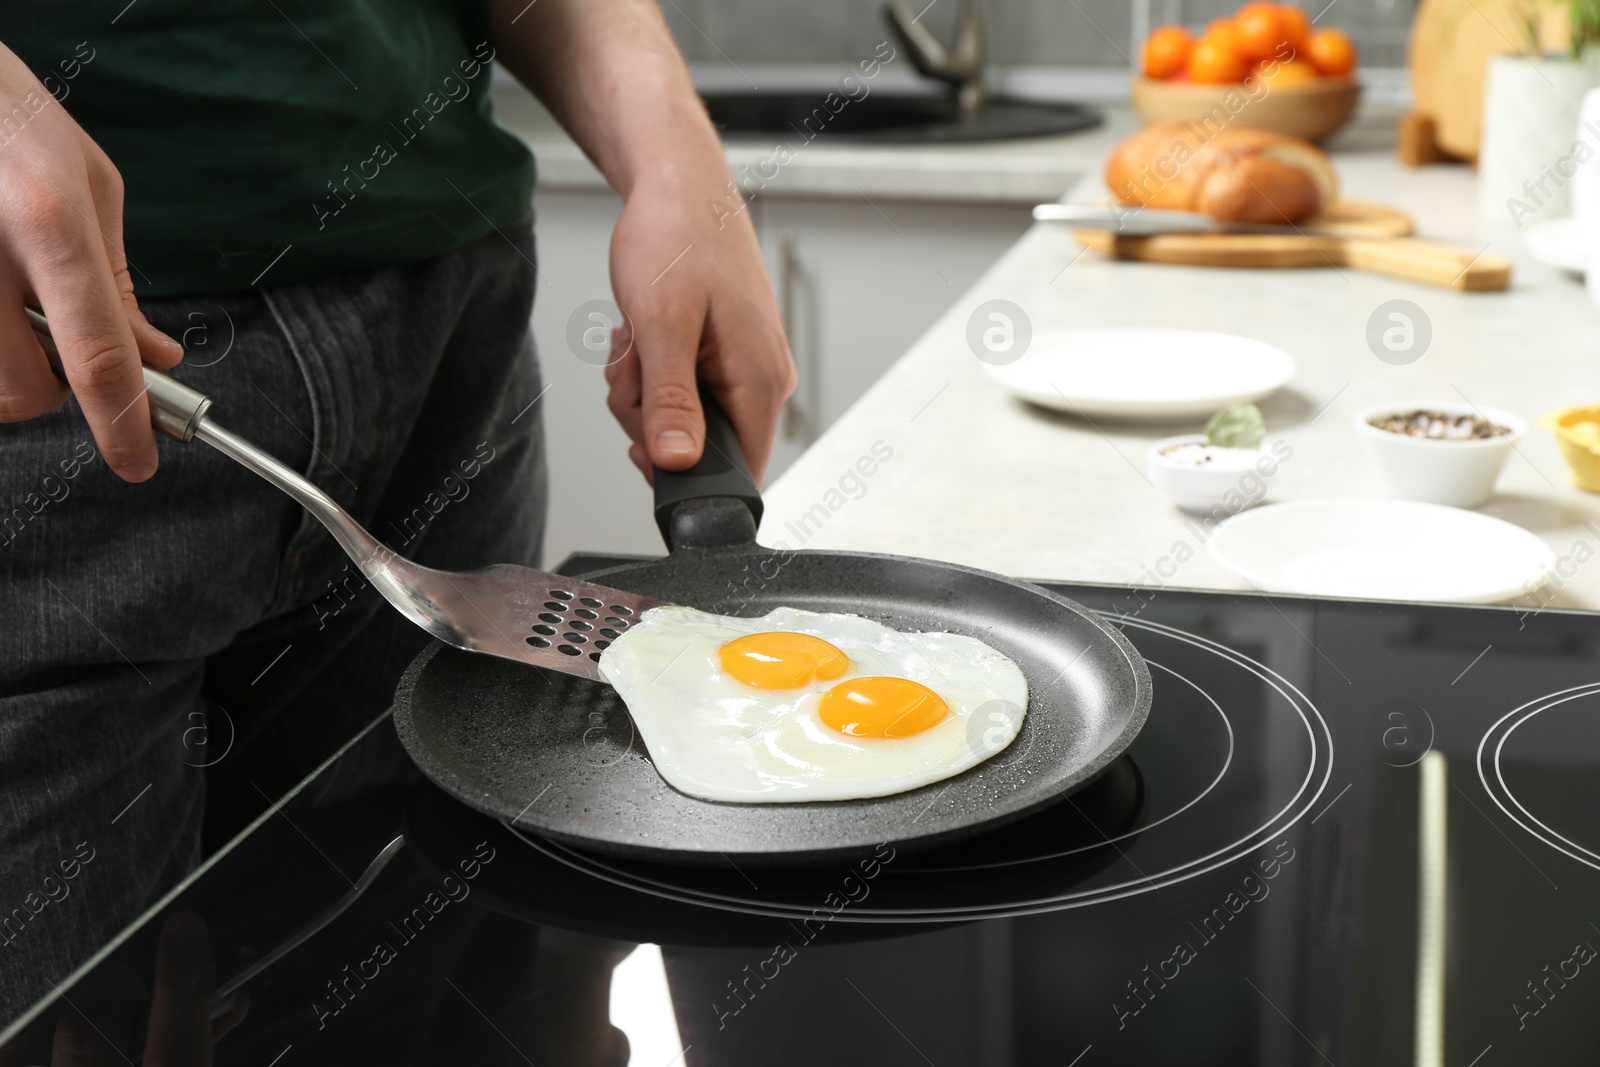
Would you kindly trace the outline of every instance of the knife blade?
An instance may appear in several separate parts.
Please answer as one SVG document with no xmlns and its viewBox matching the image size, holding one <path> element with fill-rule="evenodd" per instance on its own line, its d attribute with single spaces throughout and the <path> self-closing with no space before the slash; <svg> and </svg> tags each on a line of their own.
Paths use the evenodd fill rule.
<svg viewBox="0 0 1600 1067">
<path fill-rule="evenodd" d="M 1147 236 L 1167 234 L 1257 234 L 1293 236 L 1326 232 L 1315 228 L 1222 221 L 1201 213 L 1143 208 L 1131 205 L 1066 204 L 1051 203 L 1038 205 L 1032 210 L 1035 221 L 1064 223 L 1079 229 L 1112 231 L 1127 236 Z"/>
</svg>

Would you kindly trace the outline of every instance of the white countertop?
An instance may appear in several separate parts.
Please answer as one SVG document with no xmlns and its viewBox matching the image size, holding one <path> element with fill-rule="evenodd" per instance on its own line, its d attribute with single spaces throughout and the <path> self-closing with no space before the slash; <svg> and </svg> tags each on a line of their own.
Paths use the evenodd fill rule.
<svg viewBox="0 0 1600 1067">
<path fill-rule="evenodd" d="M 1544 411 L 1600 400 L 1600 310 L 1587 301 L 1581 281 L 1527 258 L 1514 231 L 1483 231 L 1476 223 L 1472 172 L 1464 167 L 1401 168 L 1387 148 L 1336 152 L 1347 196 L 1392 203 L 1414 213 L 1421 234 L 1513 257 L 1513 289 L 1503 294 L 1463 294 L 1345 270 L 1244 271 L 1111 262 L 1080 251 L 1065 228 L 1035 227 L 767 491 L 762 543 L 919 555 L 1032 578 L 1227 590 L 1247 588 L 1207 556 L 1200 533 L 1143 474 L 1146 446 L 1164 436 L 1197 428 L 1099 425 L 1029 407 L 990 381 L 964 340 L 967 317 L 985 299 L 1007 298 L 1026 310 L 1036 334 L 1052 328 L 1131 325 L 1185 327 L 1237 333 L 1279 345 L 1294 355 L 1299 370 L 1287 388 L 1263 403 L 1269 441 L 1282 436 L 1295 451 L 1274 482 L 1268 500 L 1384 494 L 1351 425 L 1353 413 L 1369 403 L 1467 399 L 1536 420 Z M 1573 554 L 1600 559 L 1600 498 L 1573 488 L 1551 435 L 1533 428 L 1509 461 L 1494 499 L 1480 510 L 1536 532 L 1567 562 L 1546 604 L 1600 609 L 1600 561 L 1574 566 Z M 1394 367 L 1375 358 L 1364 339 L 1368 318 L 1379 305 L 1396 297 L 1416 302 L 1432 320 L 1433 344 L 1417 363 Z M 875 447 L 893 452 L 868 478 L 846 476 Z M 1090 199 L 1099 191 L 1093 178 L 1071 198 Z M 1341 141 L 1358 149 L 1375 138 L 1355 135 Z M 1124 128 L 1128 117 L 1113 115 L 1106 133 Z M 809 512 L 813 520 L 801 538 L 798 522 Z"/>
</svg>

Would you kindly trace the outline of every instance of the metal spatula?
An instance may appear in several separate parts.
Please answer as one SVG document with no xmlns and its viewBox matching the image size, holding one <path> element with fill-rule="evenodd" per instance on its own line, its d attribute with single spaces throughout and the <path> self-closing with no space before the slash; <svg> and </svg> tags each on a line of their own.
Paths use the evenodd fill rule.
<svg viewBox="0 0 1600 1067">
<path fill-rule="evenodd" d="M 179 441 L 201 440 L 293 497 L 328 529 L 362 574 L 401 613 L 435 637 L 456 647 L 598 680 L 599 654 L 646 610 L 665 602 L 527 567 L 504 563 L 469 572 L 443 571 L 419 565 L 395 553 L 357 523 L 334 499 L 291 468 L 210 420 L 211 398 L 147 366 L 143 373 L 154 426 L 162 433 Z M 59 353 L 43 314 L 29 307 L 27 315 L 56 373 L 63 377 Z"/>
</svg>

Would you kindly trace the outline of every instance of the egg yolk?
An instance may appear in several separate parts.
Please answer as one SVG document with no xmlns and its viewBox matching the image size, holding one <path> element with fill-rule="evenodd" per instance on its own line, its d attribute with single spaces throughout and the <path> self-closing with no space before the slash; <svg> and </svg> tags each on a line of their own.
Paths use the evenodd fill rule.
<svg viewBox="0 0 1600 1067">
<path fill-rule="evenodd" d="M 810 635 L 792 632 L 767 632 L 744 636 L 722 646 L 719 655 L 722 668 L 734 678 L 754 687 L 764 689 L 790 689 L 807 685 L 817 679 L 828 680 L 840 677 L 849 667 L 849 658 L 831 643 Z"/>
<path fill-rule="evenodd" d="M 943 720 L 949 711 L 947 704 L 936 692 L 914 681 L 896 677 L 871 676 L 851 679 L 834 686 L 823 694 L 819 708 L 821 720 L 832 729 L 851 736 L 893 738 L 907 737 L 928 729 Z"/>
</svg>

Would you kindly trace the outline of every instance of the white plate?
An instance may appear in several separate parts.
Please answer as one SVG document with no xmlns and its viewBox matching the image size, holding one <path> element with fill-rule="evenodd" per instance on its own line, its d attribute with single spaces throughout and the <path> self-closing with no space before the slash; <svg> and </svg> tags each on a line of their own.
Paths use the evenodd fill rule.
<svg viewBox="0 0 1600 1067">
<path fill-rule="evenodd" d="M 1145 328 L 1109 328 L 1054 331 L 1037 335 L 1025 355 L 1013 364 L 985 366 L 991 376 L 1016 394 L 1036 404 L 1086 416 L 1139 421 L 1171 421 L 1206 417 L 1229 404 L 1263 399 L 1291 379 L 1297 366 L 1287 353 L 1272 345 L 1240 336 L 1196 330 Z"/>
<path fill-rule="evenodd" d="M 1219 524 L 1207 547 L 1216 561 L 1260 590 L 1342 598 L 1467 603 L 1498 603 L 1535 591 L 1547 581 L 1555 564 L 1554 553 L 1540 538 L 1515 525 L 1475 512 L 1416 501 L 1372 499 L 1325 499 L 1282 503 L 1244 512 Z"/>
<path fill-rule="evenodd" d="M 1587 266 L 1587 253 L 1581 226 L 1575 217 L 1568 216 L 1536 221 L 1522 230 L 1522 239 L 1529 254 L 1542 262 L 1572 272 L 1583 273 Z"/>
</svg>

